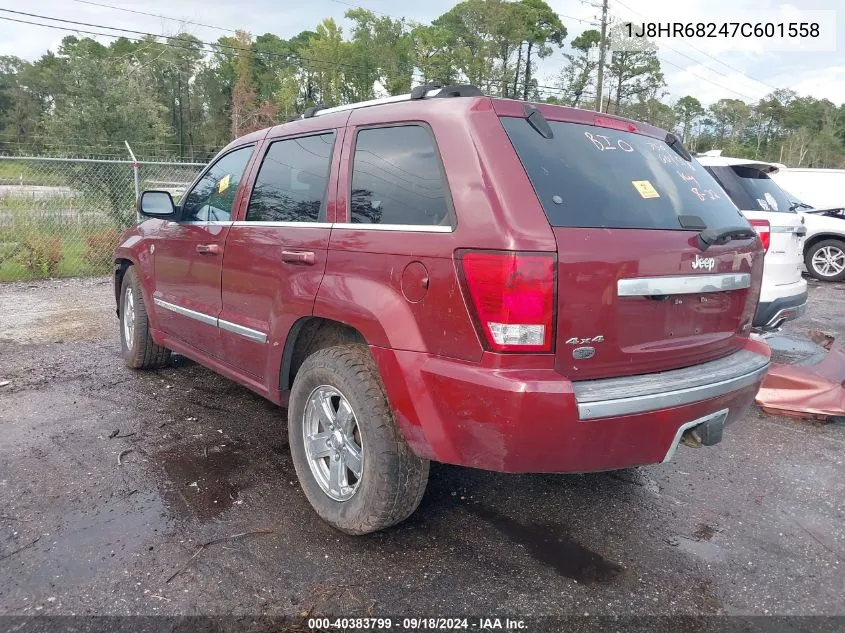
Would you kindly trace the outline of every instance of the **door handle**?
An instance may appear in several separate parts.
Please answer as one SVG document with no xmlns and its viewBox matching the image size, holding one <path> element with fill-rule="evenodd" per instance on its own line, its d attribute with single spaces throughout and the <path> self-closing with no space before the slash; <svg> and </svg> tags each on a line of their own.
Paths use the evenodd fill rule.
<svg viewBox="0 0 845 633">
<path fill-rule="evenodd" d="M 315 253 L 311 251 L 283 251 L 281 253 L 281 259 L 283 262 L 310 265 L 315 265 Z"/>
<path fill-rule="evenodd" d="M 218 255 L 220 251 L 219 244 L 198 244 L 196 247 L 196 253 L 203 255 Z"/>
</svg>

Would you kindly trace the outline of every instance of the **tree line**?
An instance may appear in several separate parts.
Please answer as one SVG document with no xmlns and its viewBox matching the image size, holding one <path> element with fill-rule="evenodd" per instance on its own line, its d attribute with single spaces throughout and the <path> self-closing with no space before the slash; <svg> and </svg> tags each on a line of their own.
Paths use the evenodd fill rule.
<svg viewBox="0 0 845 633">
<path fill-rule="evenodd" d="M 185 32 L 166 37 L 117 38 L 107 45 L 75 35 L 65 37 L 58 49 L 30 62 L 13 56 L 0 57 L 0 149 L 3 153 L 124 156 L 126 140 L 138 156 L 207 160 L 231 138 L 293 118 L 315 104 L 335 105 L 409 92 L 412 86 L 430 82 L 474 84 L 490 95 L 595 109 L 600 33 L 590 28 L 572 37 L 564 21 L 544 0 L 464 0 L 427 25 L 354 7 L 344 14 L 350 26 L 345 30 L 331 17 L 287 40 L 270 33 L 253 37 L 241 30 L 209 43 Z M 693 94 L 670 102 L 657 46 L 651 44 L 641 51 L 609 50 L 605 60 L 602 110 L 674 130 L 694 152 L 720 148 L 727 155 L 750 157 L 798 166 L 845 167 L 845 105 L 777 89 L 756 103 L 726 98 L 706 106 Z M 555 69 L 550 77 L 537 76 L 540 59 L 544 68 Z"/>
</svg>

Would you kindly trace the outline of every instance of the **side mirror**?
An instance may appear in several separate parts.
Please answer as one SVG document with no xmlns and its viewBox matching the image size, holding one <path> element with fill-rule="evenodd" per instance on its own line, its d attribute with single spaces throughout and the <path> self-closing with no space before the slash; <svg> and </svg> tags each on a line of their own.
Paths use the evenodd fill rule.
<svg viewBox="0 0 845 633">
<path fill-rule="evenodd" d="M 150 190 L 142 193 L 138 203 L 138 211 L 142 216 L 163 219 L 168 219 L 172 220 L 176 218 L 176 209 L 171 195 L 168 191 Z"/>
</svg>

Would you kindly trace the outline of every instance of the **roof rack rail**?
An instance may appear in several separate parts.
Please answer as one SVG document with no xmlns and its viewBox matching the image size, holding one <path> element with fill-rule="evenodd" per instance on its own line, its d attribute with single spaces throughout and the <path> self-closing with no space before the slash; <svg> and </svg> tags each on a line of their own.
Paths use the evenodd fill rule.
<svg viewBox="0 0 845 633">
<path fill-rule="evenodd" d="M 307 108 L 302 115 L 303 119 L 307 118 L 311 118 L 316 115 L 316 113 L 320 111 L 328 108 L 329 107 L 321 104 L 319 104 L 312 107 Z"/>
<path fill-rule="evenodd" d="M 391 103 L 432 98 L 471 97 L 484 95 L 476 86 L 468 84 L 443 85 L 437 82 L 433 82 L 412 88 L 412 93 L 331 107 L 320 105 L 308 108 L 300 118 L 310 118 L 338 112 Z"/>
</svg>

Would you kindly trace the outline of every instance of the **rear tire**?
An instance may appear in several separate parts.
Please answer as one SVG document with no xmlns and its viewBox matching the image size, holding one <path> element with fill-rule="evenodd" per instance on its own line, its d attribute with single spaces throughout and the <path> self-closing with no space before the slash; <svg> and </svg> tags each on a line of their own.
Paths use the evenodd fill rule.
<svg viewBox="0 0 845 633">
<path fill-rule="evenodd" d="M 845 241 L 834 239 L 825 239 L 814 244 L 805 252 L 805 264 L 808 271 L 814 278 L 824 281 L 840 281 L 845 279 Z"/>
<path fill-rule="evenodd" d="M 288 411 L 288 428 L 291 453 L 300 484 L 311 505 L 322 519 L 337 529 L 351 535 L 360 535 L 384 529 L 409 517 L 420 503 L 428 481 L 429 462 L 414 455 L 397 429 L 376 367 L 366 346 L 352 344 L 321 349 L 305 359 L 294 380 Z"/>
<path fill-rule="evenodd" d="M 168 366 L 172 350 L 156 344 L 152 339 L 147 312 L 143 297 L 141 285 L 134 268 L 130 266 L 125 273 L 122 281 L 120 297 L 120 328 L 121 350 L 124 361 L 127 366 L 134 369 L 152 369 Z"/>
</svg>

